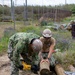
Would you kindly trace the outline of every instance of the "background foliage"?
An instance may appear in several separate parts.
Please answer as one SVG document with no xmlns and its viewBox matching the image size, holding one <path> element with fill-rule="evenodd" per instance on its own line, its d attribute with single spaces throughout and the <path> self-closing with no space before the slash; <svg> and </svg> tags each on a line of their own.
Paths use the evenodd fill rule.
<svg viewBox="0 0 75 75">
<path fill-rule="evenodd" d="M 66 30 L 60 30 L 62 29 L 58 30 L 54 30 L 51 28 L 50 28 L 52 31 L 53 36 L 56 40 L 56 44 L 55 49 L 60 49 L 60 52 L 58 52 L 54 54 L 56 59 L 63 65 L 63 68 L 64 66 L 66 70 L 66 66 L 68 66 L 70 64 L 75 64 L 75 49 L 74 51 L 75 47 L 75 39 L 72 39 L 71 32 L 70 32 Z M 38 17 L 38 10 L 37 12 L 38 7 L 40 8 L 39 11 L 40 14 L 39 15 L 40 18 L 43 12 L 42 9 L 43 11 L 42 7 L 43 8 L 42 6 L 35 6 L 35 7 L 33 6 L 34 11 L 33 12 L 33 13 L 35 20 L 33 21 L 28 21 L 28 24 L 26 25 L 23 24 L 23 19 L 24 21 L 23 17 L 24 11 L 23 12 L 24 8 L 23 6 L 18 6 L 16 7 L 15 8 L 15 15 L 17 22 L 16 20 L 16 24 L 15 28 L 16 26 L 16 31 L 13 33 L 20 32 L 32 32 L 37 34 L 41 36 L 43 35 L 41 35 L 42 31 L 46 28 L 44 25 L 39 26 L 35 25 L 39 22 L 37 21 L 36 21 L 36 17 Z M 73 13 L 71 17 L 66 18 L 62 20 L 61 24 L 64 23 L 68 24 L 71 20 L 75 20 L 75 15 L 74 17 L 75 13 L 75 4 L 71 4 L 67 5 L 69 4 L 65 5 L 51 6 L 44 6 L 44 8 L 50 10 L 50 8 L 54 8 L 65 9 L 67 8 L 69 10 L 73 12 L 71 13 Z M 0 55 L 4 53 L 7 53 L 8 42 L 11 35 L 12 35 L 12 31 L 5 31 L 6 33 L 2 35 L 4 36 L 0 37 Z M 6 6 L 5 5 L 3 9 L 3 6 L 0 6 L 0 21 L 6 17 L 7 19 L 7 16 L 9 20 L 10 18 L 10 7 Z M 6 26 L 14 27 L 12 26 L 13 22 L 12 23 L 4 22 L 0 22 L 0 26 L 3 26 L 6 27 L 4 26 L 8 27 Z M 32 20 L 32 12 L 32 6 L 28 6 L 28 13 L 31 13 L 29 16 L 31 17 L 31 19 L 29 20 Z M 53 26 L 54 23 L 53 23 L 49 21 L 48 24 L 44 23 L 49 26 Z M 45 13 L 47 10 L 44 10 Z M 10 32 L 11 33 L 10 34 L 8 33 Z M 2 29 L 3 31 L 3 28 Z"/>
<path fill-rule="evenodd" d="M 67 5 L 63 5 L 49 6 L 27 6 L 27 10 L 28 16 L 27 14 L 29 20 L 30 19 L 34 18 L 34 19 L 38 18 L 39 19 L 43 14 L 48 12 L 51 11 L 52 7 L 54 9 L 59 8 L 57 9 L 62 9 L 63 11 L 63 9 L 67 10 L 72 11 L 73 14 L 75 14 L 75 4 L 65 4 Z M 7 16 L 8 19 L 8 16 L 11 16 L 11 7 L 10 7 L 6 5 L 2 6 L 4 5 L 0 5 L 0 21 L 2 21 L 3 17 L 6 16 Z M 24 10 L 24 6 L 15 6 L 15 19 L 18 20 L 24 20 L 24 12 L 25 14 Z M 10 17 L 9 19 L 11 20 Z M 45 10 L 44 11 L 44 9 L 45 9 Z"/>
</svg>

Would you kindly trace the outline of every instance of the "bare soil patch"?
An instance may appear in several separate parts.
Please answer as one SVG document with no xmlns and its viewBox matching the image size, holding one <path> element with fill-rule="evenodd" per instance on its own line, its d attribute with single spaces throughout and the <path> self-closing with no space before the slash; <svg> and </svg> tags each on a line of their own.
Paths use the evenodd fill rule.
<svg viewBox="0 0 75 75">
<path fill-rule="evenodd" d="M 7 54 L 3 54 L 5 55 L 0 56 L 0 75 L 10 75 L 10 60 L 8 58 Z M 20 71 L 20 73 L 18 74 L 23 75 L 37 75 L 29 71 Z"/>
</svg>

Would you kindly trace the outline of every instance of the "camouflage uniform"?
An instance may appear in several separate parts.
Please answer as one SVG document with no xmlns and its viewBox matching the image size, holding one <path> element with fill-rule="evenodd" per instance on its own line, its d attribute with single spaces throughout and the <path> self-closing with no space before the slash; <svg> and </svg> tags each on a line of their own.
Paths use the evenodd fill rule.
<svg viewBox="0 0 75 75">
<path fill-rule="evenodd" d="M 31 33 L 18 33 L 14 34 L 14 35 L 10 37 L 8 46 L 8 50 L 7 53 L 8 51 L 8 56 L 11 61 L 11 75 L 19 75 L 19 69 L 18 68 L 21 64 L 22 66 L 20 59 L 21 55 L 22 57 L 27 63 L 31 64 L 35 63 L 34 60 L 38 61 L 36 60 L 39 60 L 37 58 L 37 54 L 34 54 L 32 51 L 31 53 L 31 49 L 29 45 L 32 39 L 35 38 L 39 38 L 39 36 L 35 34 Z M 32 56 L 33 61 L 29 60 L 29 58 L 31 58 Z M 32 54 L 32 53 L 33 53 L 33 54 Z"/>
<path fill-rule="evenodd" d="M 47 58 L 49 51 L 50 46 L 55 43 L 55 40 L 52 36 L 49 40 L 49 37 L 47 42 L 46 39 L 44 37 L 40 37 L 41 42 L 42 40 L 43 46 L 42 54 L 41 54 L 44 59 L 44 57 Z M 55 65 L 55 60 L 53 56 L 53 54 L 50 59 L 49 57 L 50 65 L 53 66 Z"/>
</svg>

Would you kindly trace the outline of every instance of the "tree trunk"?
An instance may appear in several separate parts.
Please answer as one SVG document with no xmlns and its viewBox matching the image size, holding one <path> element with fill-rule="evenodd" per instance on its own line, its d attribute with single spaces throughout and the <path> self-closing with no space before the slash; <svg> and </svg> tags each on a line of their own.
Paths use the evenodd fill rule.
<svg viewBox="0 0 75 75">
<path fill-rule="evenodd" d="M 51 72 L 49 67 L 50 65 L 48 62 L 44 61 L 41 63 L 40 64 L 40 75 L 51 75 Z"/>
<path fill-rule="evenodd" d="M 59 75 L 65 75 L 64 70 L 60 64 L 57 64 L 55 67 L 56 74 Z"/>
<path fill-rule="evenodd" d="M 71 65 L 69 67 L 70 71 L 75 72 L 75 68 Z"/>
</svg>

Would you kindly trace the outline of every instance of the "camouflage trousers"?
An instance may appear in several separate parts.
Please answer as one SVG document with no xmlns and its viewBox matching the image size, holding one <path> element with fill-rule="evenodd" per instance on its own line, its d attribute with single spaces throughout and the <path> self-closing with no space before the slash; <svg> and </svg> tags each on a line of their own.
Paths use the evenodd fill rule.
<svg viewBox="0 0 75 75">
<path fill-rule="evenodd" d="M 19 75 L 19 69 L 15 66 L 13 61 L 11 61 L 11 74 L 9 75 Z"/>
<path fill-rule="evenodd" d="M 51 66 L 55 66 L 55 62 L 56 60 L 53 56 L 53 54 L 50 59 L 49 57 L 50 64 Z M 43 58 L 47 58 L 48 54 L 48 52 L 42 52 L 42 54 L 41 54 Z"/>
</svg>

